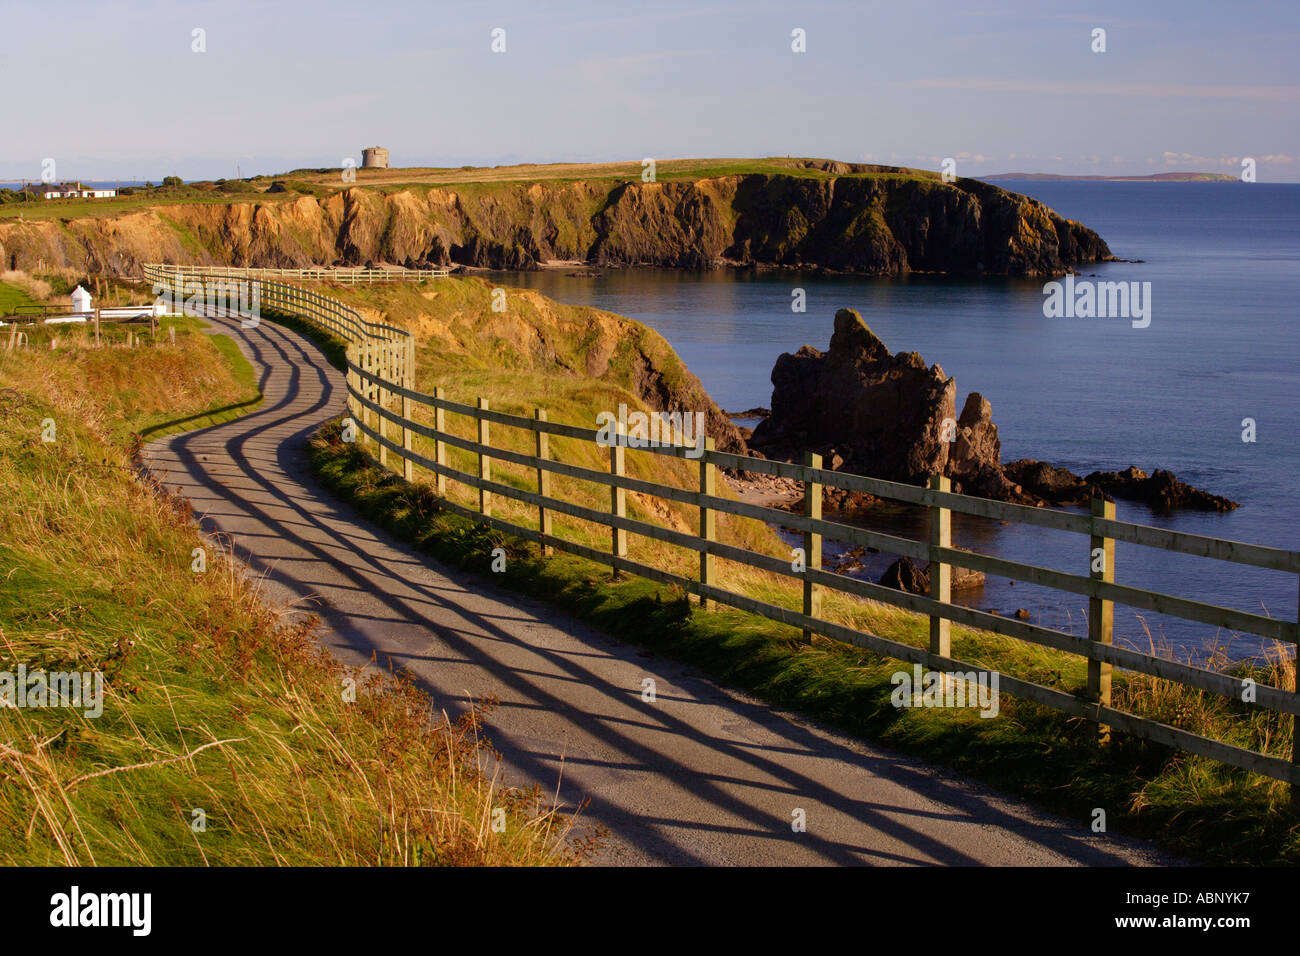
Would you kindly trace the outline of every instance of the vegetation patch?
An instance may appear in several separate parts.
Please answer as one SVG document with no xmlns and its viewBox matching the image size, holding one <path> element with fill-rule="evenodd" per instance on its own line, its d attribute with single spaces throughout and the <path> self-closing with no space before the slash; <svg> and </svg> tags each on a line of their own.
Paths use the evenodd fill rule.
<svg viewBox="0 0 1300 956">
<path fill-rule="evenodd" d="M 185 507 L 141 483 L 132 464 L 137 433 L 176 419 L 198 421 L 248 397 L 252 371 L 229 363 L 234 343 L 188 328 L 158 347 L 69 347 L 0 351 L 0 672 L 101 674 L 102 714 L 88 707 L 0 707 L 0 861 L 8 865 L 401 865 L 571 863 L 586 847 L 570 844 L 566 820 L 549 812 L 539 791 L 503 790 L 475 768 L 490 744 L 479 735 L 481 711 L 450 723 L 401 675 L 344 669 L 313 641 L 310 625 L 284 626 L 277 611 L 260 602 L 254 586 L 199 533 Z M 195 571 L 196 548 L 207 554 L 203 572 Z"/>
</svg>

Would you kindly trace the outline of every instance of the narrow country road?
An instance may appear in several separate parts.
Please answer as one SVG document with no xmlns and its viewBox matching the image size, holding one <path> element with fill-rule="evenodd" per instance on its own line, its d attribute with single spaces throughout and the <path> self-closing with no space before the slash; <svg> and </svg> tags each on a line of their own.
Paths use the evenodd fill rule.
<svg viewBox="0 0 1300 956">
<path fill-rule="evenodd" d="M 311 342 L 269 321 L 245 331 L 236 319 L 213 318 L 212 324 L 236 340 L 257 371 L 265 400 L 259 409 L 240 419 L 201 431 L 167 437 L 145 447 L 144 461 L 165 486 L 190 500 L 205 529 L 226 536 L 237 555 L 262 579 L 265 598 L 320 615 L 323 641 L 345 662 L 392 661 L 413 673 L 436 705 L 455 716 L 472 700 L 495 696 L 501 703 L 487 718 L 487 732 L 504 757 L 505 782 L 556 788 L 568 812 L 585 803 L 579 822 L 599 823 L 609 831 L 597 862 L 619 864 L 1143 864 L 1171 861 L 1142 842 L 1092 833 L 1086 825 L 1049 816 L 943 770 L 852 739 L 718 686 L 697 671 L 621 643 L 477 576 L 443 568 L 371 525 L 317 484 L 306 460 L 305 442 L 321 423 L 344 412 L 345 381 Z M 656 703 L 641 702 L 644 677 L 657 681 Z M 794 809 L 806 811 L 807 832 L 792 831 Z"/>
</svg>

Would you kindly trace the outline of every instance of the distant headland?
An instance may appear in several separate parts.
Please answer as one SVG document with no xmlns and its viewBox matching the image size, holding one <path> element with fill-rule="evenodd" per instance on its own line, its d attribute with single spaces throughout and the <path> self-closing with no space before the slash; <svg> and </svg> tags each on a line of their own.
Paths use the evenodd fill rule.
<svg viewBox="0 0 1300 956">
<path fill-rule="evenodd" d="M 437 169 L 369 165 L 296 170 L 282 175 L 121 189 L 116 197 L 96 200 L 29 198 L 0 191 L 0 264 L 9 269 L 70 268 L 88 273 L 138 274 L 142 262 L 306 268 L 318 266 L 377 264 L 519 270 L 629 267 L 783 269 L 886 276 L 941 273 L 992 276 L 1060 275 L 1081 265 L 1113 259 L 1099 234 L 1054 212 L 1040 201 L 985 182 L 923 170 L 812 158 L 648 160 L 621 163 Z"/>
<path fill-rule="evenodd" d="M 1198 172 L 1173 172 L 1144 175 L 1063 175 L 1059 174 L 1014 172 L 981 177 L 977 177 L 986 182 L 1035 181 L 1088 181 L 1111 182 L 1237 182 L 1239 177 L 1226 174 Z"/>
</svg>

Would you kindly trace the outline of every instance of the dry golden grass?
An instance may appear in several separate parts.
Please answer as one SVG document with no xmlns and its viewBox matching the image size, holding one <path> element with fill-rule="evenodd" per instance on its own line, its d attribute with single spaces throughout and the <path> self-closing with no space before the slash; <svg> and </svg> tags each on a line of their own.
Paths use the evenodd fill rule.
<svg viewBox="0 0 1300 956">
<path fill-rule="evenodd" d="M 480 709 L 452 722 L 399 674 L 346 670 L 313 642 L 310 623 L 294 623 L 258 598 L 257 585 L 199 534 L 185 509 L 138 481 L 123 436 L 160 415 L 186 415 L 241 395 L 244 388 L 208 338 L 193 333 L 175 347 L 35 350 L 0 353 L 0 664 L 0 668 L 103 673 L 105 709 L 98 718 L 70 708 L 0 708 L 0 862 L 10 864 L 187 865 L 544 865 L 574 863 L 587 847 L 540 790 L 501 789 L 494 775 L 490 743 L 480 738 Z M 192 571 L 194 548 L 208 550 L 206 572 Z M 54 442 L 41 440 L 47 418 L 56 424 Z"/>
<path fill-rule="evenodd" d="M 28 297 L 39 302 L 48 299 L 52 292 L 52 288 L 49 282 L 35 277 L 22 270 L 7 270 L 0 273 L 0 284 L 12 286 L 20 290 Z"/>
</svg>

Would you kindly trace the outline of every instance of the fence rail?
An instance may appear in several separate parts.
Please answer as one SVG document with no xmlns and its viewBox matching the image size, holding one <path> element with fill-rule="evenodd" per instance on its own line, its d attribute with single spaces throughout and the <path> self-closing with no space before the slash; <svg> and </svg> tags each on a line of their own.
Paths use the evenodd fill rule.
<svg viewBox="0 0 1300 956">
<path fill-rule="evenodd" d="M 625 475 L 622 445 L 609 446 L 596 429 L 549 421 L 541 409 L 532 418 L 492 410 L 483 398 L 471 405 L 447 399 L 440 387 L 431 396 L 414 389 L 414 342 L 405 330 L 366 321 L 358 312 L 314 290 L 277 283 L 261 283 L 262 302 L 321 326 L 347 342 L 348 405 L 359 432 L 373 444 L 367 451 L 385 468 L 393 455 L 410 481 L 417 466 L 432 474 L 445 508 L 504 532 L 607 565 L 614 570 L 677 586 L 705 603 L 715 602 L 938 671 L 997 675 L 1000 689 L 1097 724 L 1103 735 L 1111 728 L 1290 783 L 1293 802 L 1300 793 L 1296 740 L 1289 759 L 1216 740 L 1111 706 L 1110 669 L 1120 667 L 1300 719 L 1300 693 L 1259 683 L 1248 696 L 1242 678 L 1113 644 L 1113 604 L 1118 603 L 1271 638 L 1293 646 L 1300 642 L 1300 624 L 1114 582 L 1115 541 L 1300 575 L 1300 552 L 1172 531 L 1114 519 L 1113 504 L 1096 499 L 1089 515 L 1022 506 L 953 493 L 942 478 L 925 488 L 827 470 L 816 455 L 803 464 L 754 459 L 705 447 L 651 446 L 639 451 L 699 461 L 699 488 L 683 488 Z M 950 603 L 949 576 L 953 567 L 969 568 L 1089 598 L 1087 637 Z M 953 512 L 1086 535 L 1090 577 L 953 548 L 949 528 Z M 951 622 L 1076 655 L 1088 661 L 1087 690 L 1073 694 L 952 658 L 949 630 Z M 930 594 L 910 594 L 821 568 L 821 551 L 826 537 L 931 562 Z M 921 507 L 929 511 L 931 536 L 924 542 L 854 527 L 821 516 L 823 488 L 848 489 Z M 930 646 L 917 647 L 821 618 L 821 596 L 827 589 L 899 607 L 930 618 Z M 715 488 L 718 468 L 792 478 L 806 489 L 802 514 L 720 497 Z M 756 519 L 803 533 L 804 566 L 717 540 L 716 517 L 720 514 Z M 715 557 L 802 582 L 801 612 L 718 587 L 713 569 Z M 698 535 L 627 516 L 626 492 L 642 493 L 699 509 Z M 641 536 L 699 553 L 699 577 L 687 577 L 628 558 L 628 534 Z M 609 471 L 559 461 L 550 455 L 551 435 L 609 447 Z M 561 475 L 609 488 L 609 512 L 552 496 L 550 475 Z M 608 552 L 553 534 L 551 516 L 559 513 L 608 528 Z M 494 496 L 536 508 L 538 527 L 528 527 L 491 514 Z M 230 282 L 231 275 L 207 276 L 187 268 L 149 266 L 145 276 L 156 281 Z M 531 433 L 533 455 L 491 444 L 489 427 L 495 424 Z M 492 462 L 523 466 L 535 476 L 535 492 L 491 478 Z M 478 492 L 477 510 L 445 496 L 448 479 Z M 476 456 L 477 469 L 467 472 L 447 464 L 449 446 Z M 445 427 L 448 414 L 470 419 L 476 439 L 455 434 Z M 433 459 L 413 448 L 413 435 L 433 441 Z M 417 404 L 433 410 L 433 425 L 415 420 L 412 409 Z"/>
<path fill-rule="evenodd" d="M 147 275 L 150 270 L 163 270 L 183 273 L 187 276 L 248 279 L 286 279 L 304 281 L 332 281 L 351 285 L 390 281 L 423 281 L 449 276 L 451 269 L 443 267 L 435 267 L 427 269 L 411 269 L 400 267 L 343 267 L 300 269 L 278 268 L 250 268 L 227 266 L 178 266 L 151 264 L 144 267 Z"/>
</svg>

